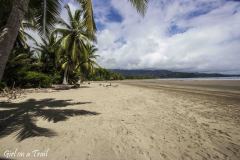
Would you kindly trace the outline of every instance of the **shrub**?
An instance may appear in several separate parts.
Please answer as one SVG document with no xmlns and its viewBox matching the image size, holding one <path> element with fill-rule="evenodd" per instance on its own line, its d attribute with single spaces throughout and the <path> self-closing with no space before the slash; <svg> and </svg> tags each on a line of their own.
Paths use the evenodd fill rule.
<svg viewBox="0 0 240 160">
<path fill-rule="evenodd" d="M 80 73 L 76 72 L 70 72 L 68 76 L 68 80 L 69 84 L 77 84 L 77 83 L 80 79 L 81 76 Z"/>
<path fill-rule="evenodd" d="M 58 73 L 56 73 L 51 76 L 52 78 L 52 83 L 55 84 L 61 84 L 62 82 L 62 78 L 60 74 L 61 73 L 56 72 Z"/>
<path fill-rule="evenodd" d="M 5 83 L 0 81 L 0 91 L 2 91 L 6 86 L 6 84 Z"/>
<path fill-rule="evenodd" d="M 51 78 L 47 75 L 42 73 L 30 71 L 28 72 L 26 72 L 26 74 L 24 78 L 23 79 L 24 82 L 23 83 L 25 87 L 44 87 L 42 88 L 50 87 L 52 83 L 52 82 Z"/>
</svg>

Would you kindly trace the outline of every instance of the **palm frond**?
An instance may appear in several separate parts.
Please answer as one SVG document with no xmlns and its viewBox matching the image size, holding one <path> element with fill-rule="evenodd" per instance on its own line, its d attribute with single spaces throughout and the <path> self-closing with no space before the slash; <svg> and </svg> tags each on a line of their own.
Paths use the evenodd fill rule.
<svg viewBox="0 0 240 160">
<path fill-rule="evenodd" d="M 43 35 L 44 33 L 49 34 L 50 32 L 53 28 L 59 17 L 61 5 L 62 0 L 30 0 L 29 7 L 28 19 L 34 19 L 35 23 L 36 21 L 36 26 L 40 34 Z M 45 1 L 46 3 L 43 2 Z"/>
<path fill-rule="evenodd" d="M 68 28 L 66 29 L 71 29 L 71 26 L 66 22 L 62 19 L 61 18 L 58 22 L 58 24 L 63 25 L 61 26 Z"/>
<path fill-rule="evenodd" d="M 71 29 L 63 28 L 57 28 L 52 32 L 58 34 L 65 36 L 63 35 L 67 35 L 71 33 Z"/>
<path fill-rule="evenodd" d="M 72 14 L 71 10 L 68 4 L 66 5 L 65 6 L 66 11 L 67 9 L 69 19 L 71 26 L 73 26 L 74 18 Z"/>
<path fill-rule="evenodd" d="M 66 50 L 68 50 L 69 46 L 70 48 L 71 34 L 69 34 L 63 38 L 61 42 L 61 47 Z"/>
<path fill-rule="evenodd" d="M 137 10 L 140 14 L 145 15 L 147 7 L 148 1 L 149 0 L 129 0 L 132 4 Z"/>
<path fill-rule="evenodd" d="M 90 35 L 91 33 L 92 37 L 95 33 L 97 29 L 96 27 L 96 23 L 95 23 L 93 11 L 92 0 L 77 0 L 80 4 L 83 10 L 83 15 L 85 24 L 87 27 L 87 29 Z"/>
</svg>

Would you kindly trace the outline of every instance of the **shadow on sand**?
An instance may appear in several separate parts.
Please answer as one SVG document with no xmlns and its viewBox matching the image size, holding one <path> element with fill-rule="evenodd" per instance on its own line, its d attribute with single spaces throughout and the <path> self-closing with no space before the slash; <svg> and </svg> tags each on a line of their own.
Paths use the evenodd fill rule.
<svg viewBox="0 0 240 160">
<path fill-rule="evenodd" d="M 3 158 L 5 157 L 0 157 L 0 160 L 13 160 L 15 159 Z"/>
<path fill-rule="evenodd" d="M 58 135 L 53 130 L 46 128 L 40 127 L 36 125 L 37 118 L 40 117 L 50 122 L 54 122 L 54 123 L 67 120 L 70 117 L 76 116 L 91 115 L 97 115 L 100 113 L 83 110 L 71 109 L 61 109 L 64 107 L 75 105 L 87 104 L 92 102 L 80 102 L 74 103 L 69 100 L 62 100 L 46 99 L 40 100 L 30 99 L 26 101 L 18 103 L 4 102 L 0 102 L 0 138 L 4 137 L 13 133 L 16 132 L 16 138 L 19 142 L 27 138 L 41 136 L 50 137 Z"/>
</svg>

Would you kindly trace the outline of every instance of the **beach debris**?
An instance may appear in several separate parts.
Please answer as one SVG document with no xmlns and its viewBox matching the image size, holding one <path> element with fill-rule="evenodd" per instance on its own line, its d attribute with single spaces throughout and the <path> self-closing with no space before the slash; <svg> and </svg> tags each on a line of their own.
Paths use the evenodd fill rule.
<svg viewBox="0 0 240 160">
<path fill-rule="evenodd" d="M 66 90 L 77 87 L 74 85 L 67 85 L 63 84 L 65 85 L 61 84 L 63 85 L 52 85 L 52 87 L 56 90 Z"/>
<path fill-rule="evenodd" d="M 18 88 L 14 88 L 14 86 L 12 89 L 5 87 L 7 88 L 4 88 L 1 94 L 1 97 L 6 97 L 7 99 L 7 101 L 15 100 L 15 99 L 19 98 L 23 95 L 24 91 L 22 89 Z"/>
<path fill-rule="evenodd" d="M 108 87 L 112 86 L 112 84 L 110 83 L 105 86 Z"/>
</svg>

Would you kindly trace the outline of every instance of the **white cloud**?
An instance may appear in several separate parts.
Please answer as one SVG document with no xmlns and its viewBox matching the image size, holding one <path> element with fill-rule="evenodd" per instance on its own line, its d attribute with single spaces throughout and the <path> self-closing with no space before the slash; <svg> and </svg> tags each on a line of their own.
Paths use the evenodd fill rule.
<svg viewBox="0 0 240 160">
<path fill-rule="evenodd" d="M 110 68 L 140 69 L 145 68 L 168 69 L 175 70 L 188 71 L 211 72 L 240 73 L 240 30 L 240 5 L 236 2 L 224 2 L 224 0 L 202 0 L 196 1 L 192 0 L 186 1 L 182 1 L 172 0 L 170 3 L 165 0 L 153 0 L 149 5 L 147 15 L 142 19 L 126 0 L 111 0 L 111 4 L 119 13 L 123 18 L 123 22 L 110 22 L 102 16 L 97 17 L 97 21 L 105 22 L 105 28 L 98 32 L 98 47 L 100 56 L 99 63 L 105 67 Z M 183 28 L 188 28 L 187 32 L 171 35 L 169 27 L 174 24 Z M 101 15 L 107 15 L 108 9 L 100 8 L 95 4 L 95 10 L 101 10 Z"/>
<path fill-rule="evenodd" d="M 149 5 L 147 14 L 144 18 L 140 16 L 127 0 L 93 0 L 94 4 L 94 12 L 96 16 L 96 23 L 105 25 L 98 32 L 98 53 L 101 57 L 97 60 L 101 65 L 107 68 L 136 69 L 152 68 L 157 69 L 165 69 L 183 71 L 214 72 L 231 73 L 236 73 L 240 74 L 240 7 L 240 3 L 223 0 L 189 0 L 185 1 L 173 0 L 151 0 Z M 111 12 L 111 7 L 117 10 L 122 17 L 122 21 L 118 22 L 109 20 L 108 17 Z M 75 0 L 67 0 L 68 3 L 73 11 L 79 7 Z M 67 21 L 68 17 L 66 10 L 61 10 L 61 17 Z M 180 29 L 178 34 L 174 34 L 170 27 L 175 25 L 175 33 Z M 38 40 L 40 39 L 37 34 L 31 33 Z"/>
</svg>

